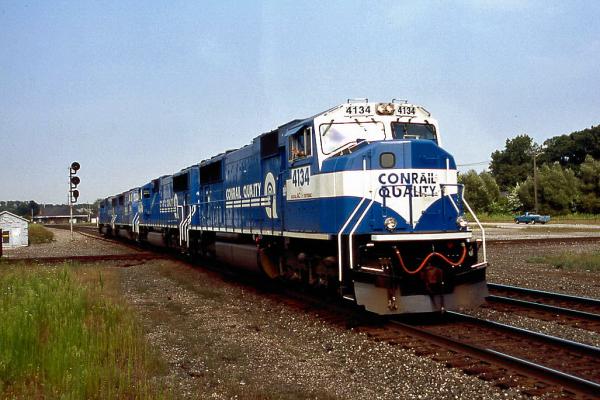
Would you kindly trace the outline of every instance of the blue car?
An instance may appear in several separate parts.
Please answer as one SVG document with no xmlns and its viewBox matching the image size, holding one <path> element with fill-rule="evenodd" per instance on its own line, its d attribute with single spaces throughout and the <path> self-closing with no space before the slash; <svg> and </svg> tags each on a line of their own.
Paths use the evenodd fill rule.
<svg viewBox="0 0 600 400">
<path fill-rule="evenodd" d="M 546 215 L 538 215 L 540 214 L 526 212 L 525 214 L 518 216 L 515 217 L 514 220 L 516 224 L 523 223 L 528 224 L 530 223 L 535 224 L 537 223 L 544 224 L 550 221 L 550 216 Z"/>
</svg>

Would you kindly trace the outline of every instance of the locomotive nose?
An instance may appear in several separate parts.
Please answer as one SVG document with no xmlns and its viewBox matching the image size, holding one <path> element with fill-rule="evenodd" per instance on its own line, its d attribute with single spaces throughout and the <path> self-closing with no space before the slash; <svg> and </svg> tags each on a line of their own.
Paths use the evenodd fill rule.
<svg viewBox="0 0 600 400">
<path fill-rule="evenodd" d="M 389 170 L 400 169 L 404 170 L 411 169 L 455 169 L 456 167 L 453 157 L 431 140 L 387 140 L 370 143 L 360 143 L 350 154 L 325 161 L 324 165 L 325 170 L 332 169 L 337 172 L 352 170 Z M 327 165 L 332 161 L 334 165 Z"/>
<path fill-rule="evenodd" d="M 453 157 L 443 149 L 438 146 L 431 140 L 394 140 L 374 143 L 372 149 L 373 157 L 372 169 L 444 169 L 448 168 L 452 169 L 456 168 Z"/>
<path fill-rule="evenodd" d="M 408 232 L 456 229 L 456 213 L 451 204 L 444 204 L 451 200 L 444 198 L 444 190 L 446 195 L 456 193 L 456 167 L 453 157 L 431 140 L 412 140 L 375 141 L 359 145 L 352 153 L 337 158 L 334 168 L 336 175 L 335 187 L 336 199 L 335 212 L 339 230 L 345 223 L 357 234 L 409 233 Z"/>
</svg>

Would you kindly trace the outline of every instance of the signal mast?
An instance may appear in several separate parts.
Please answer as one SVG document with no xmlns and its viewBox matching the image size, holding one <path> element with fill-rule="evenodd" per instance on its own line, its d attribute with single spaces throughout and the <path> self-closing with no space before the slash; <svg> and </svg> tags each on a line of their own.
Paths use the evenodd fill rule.
<svg viewBox="0 0 600 400">
<path fill-rule="evenodd" d="M 79 196 L 79 191 L 77 187 L 80 182 L 80 178 L 76 174 L 80 168 L 80 164 L 77 162 L 72 162 L 69 168 L 69 197 L 70 219 L 70 225 L 71 239 L 73 239 L 73 204 L 76 203 Z"/>
</svg>

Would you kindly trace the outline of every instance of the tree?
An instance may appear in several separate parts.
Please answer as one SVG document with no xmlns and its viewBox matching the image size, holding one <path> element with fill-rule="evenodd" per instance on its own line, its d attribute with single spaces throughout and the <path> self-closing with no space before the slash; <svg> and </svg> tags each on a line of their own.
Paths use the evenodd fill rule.
<svg viewBox="0 0 600 400">
<path fill-rule="evenodd" d="M 518 194 L 519 192 L 520 185 L 518 184 L 514 186 L 516 187 L 511 188 L 506 197 L 507 203 L 507 212 L 513 212 L 519 210 L 523 208 L 523 203 L 520 199 Z"/>
<path fill-rule="evenodd" d="M 524 182 L 531 170 L 532 166 L 532 155 L 534 146 L 534 142 L 532 138 L 525 134 L 519 135 L 512 139 L 507 139 L 505 149 L 500 151 L 496 151 L 492 153 L 490 167 L 491 173 L 501 190 L 507 190 L 520 182 Z"/>
<path fill-rule="evenodd" d="M 500 192 L 499 187 L 496 181 L 490 172 L 484 171 L 479 174 L 485 187 L 485 189 L 489 197 L 491 202 L 497 202 L 500 196 Z"/>
<path fill-rule="evenodd" d="M 595 160 L 600 160 L 600 125 L 579 131 L 567 135 L 557 136 L 544 141 L 546 148 L 543 154 L 540 158 L 540 163 L 552 163 L 557 162 L 561 165 L 578 171 L 580 166 L 585 160 L 587 155 L 592 156 Z"/>
<path fill-rule="evenodd" d="M 579 210 L 583 212 L 594 213 L 600 213 L 600 160 L 596 160 L 591 156 L 588 155 L 585 159 L 584 163 L 580 165 L 581 187 L 581 192 L 582 192 L 579 205 Z"/>
<path fill-rule="evenodd" d="M 14 214 L 27 218 L 31 217 L 32 209 L 35 214 L 39 210 L 39 205 L 34 201 L 0 201 L 0 211 L 8 211 Z"/>
<path fill-rule="evenodd" d="M 540 212 L 554 214 L 563 214 L 574 210 L 579 198 L 580 193 L 579 189 L 580 183 L 573 170 L 562 168 L 558 163 L 551 165 L 544 165 L 539 169 L 538 176 L 538 203 L 540 208 Z M 533 209 L 535 203 L 534 198 L 533 179 L 529 176 L 524 183 L 520 185 L 518 190 L 519 198 L 526 209 Z"/>
<path fill-rule="evenodd" d="M 475 170 L 470 170 L 459 176 L 459 183 L 464 184 L 464 197 L 475 212 L 489 212 L 493 203 L 499 199 L 499 189 L 494 179 L 489 172 L 483 172 L 479 175 Z"/>
</svg>

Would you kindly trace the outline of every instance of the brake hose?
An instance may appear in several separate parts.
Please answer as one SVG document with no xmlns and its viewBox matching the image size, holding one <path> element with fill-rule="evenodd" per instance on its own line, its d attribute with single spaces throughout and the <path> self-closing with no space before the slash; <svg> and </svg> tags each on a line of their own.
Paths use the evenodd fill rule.
<svg viewBox="0 0 600 400">
<path fill-rule="evenodd" d="M 410 271 L 405 265 L 399 250 L 396 247 L 395 252 L 402 267 L 405 272 L 410 275 L 413 275 L 419 272 L 433 256 L 438 256 L 450 265 L 454 267 L 460 265 L 464 260 L 466 256 L 467 252 L 466 245 L 463 248 L 462 254 L 460 258 L 457 262 L 454 262 L 442 254 L 438 252 L 433 252 L 428 255 L 414 271 Z"/>
</svg>

